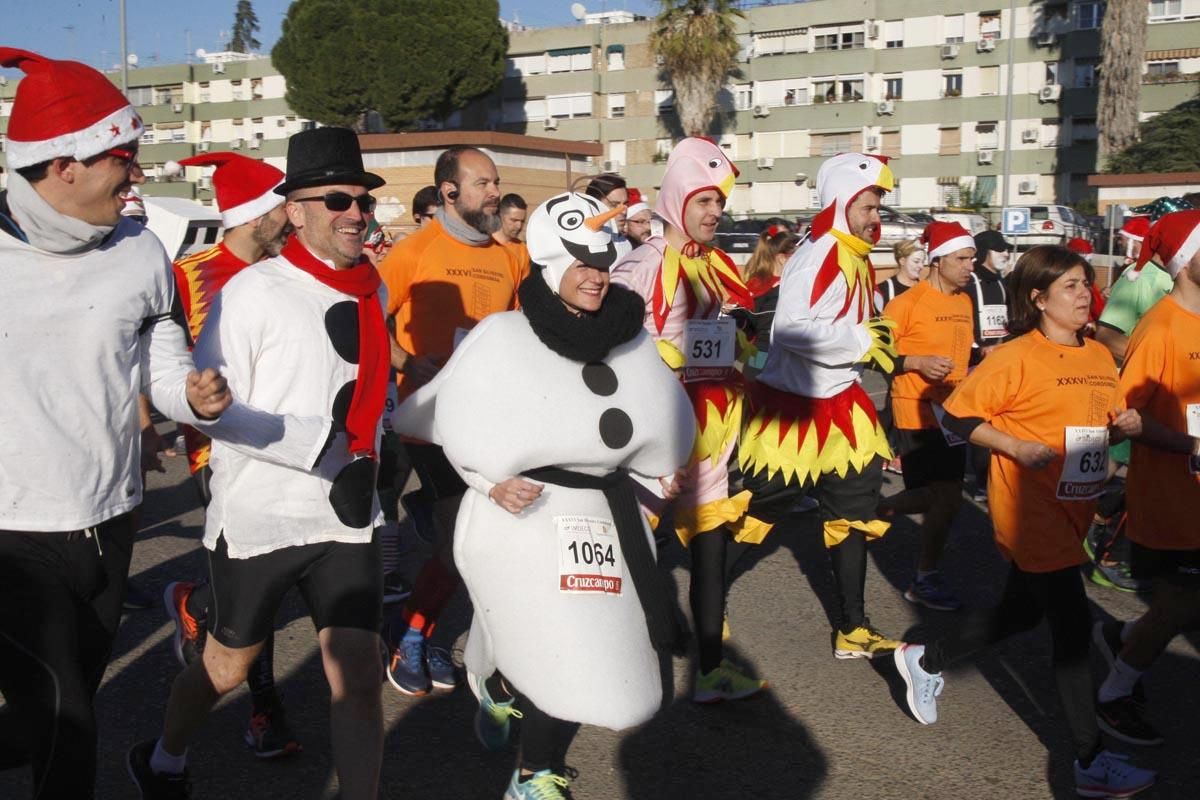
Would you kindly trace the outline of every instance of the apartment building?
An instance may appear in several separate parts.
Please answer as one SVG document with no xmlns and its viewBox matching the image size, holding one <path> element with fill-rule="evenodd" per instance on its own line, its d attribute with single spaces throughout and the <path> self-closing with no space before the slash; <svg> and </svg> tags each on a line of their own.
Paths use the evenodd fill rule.
<svg viewBox="0 0 1200 800">
<path fill-rule="evenodd" d="M 892 156 L 900 186 L 887 202 L 906 208 L 954 205 L 967 190 L 989 205 L 1000 204 L 1003 149 L 1011 151 L 1010 203 L 1075 202 L 1094 195 L 1086 180 L 1095 170 L 1097 74 L 1104 3 L 1080 0 L 1021 3 L 1012 17 L 1004 0 L 963 0 L 946 15 L 947 4 L 936 0 L 815 0 L 800 3 L 747 7 L 739 29 L 739 74 L 717 97 L 722 113 L 711 133 L 742 170 L 733 210 L 740 214 L 806 213 L 816 206 L 813 179 L 823 157 L 852 149 Z M 680 134 L 671 92 L 659 82 L 658 69 L 647 42 L 653 22 L 618 12 L 605 15 L 603 23 L 511 32 L 507 75 L 498 95 L 466 110 L 453 123 L 602 143 L 606 155 L 599 167 L 624 173 L 634 184 L 649 190 L 660 180 L 667 152 Z M 1146 36 L 1146 61 L 1141 90 L 1141 114 L 1144 119 L 1196 95 L 1200 58 L 1200 0 L 1152 0 Z M 1009 48 L 1014 53 L 1012 131 L 1005 126 Z"/>
</svg>

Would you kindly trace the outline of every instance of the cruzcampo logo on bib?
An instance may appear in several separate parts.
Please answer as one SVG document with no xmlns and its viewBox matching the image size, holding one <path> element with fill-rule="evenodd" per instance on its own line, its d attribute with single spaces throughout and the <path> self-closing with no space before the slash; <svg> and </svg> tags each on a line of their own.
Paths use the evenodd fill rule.
<svg viewBox="0 0 1200 800">
<path fill-rule="evenodd" d="M 615 524 L 612 520 L 586 516 L 555 516 L 554 521 L 558 534 L 559 556 L 559 591 L 567 593 L 595 593 L 619 596 L 622 592 L 624 563 Z"/>
<path fill-rule="evenodd" d="M 1064 442 L 1064 462 L 1057 489 L 1057 498 L 1061 500 L 1085 500 L 1093 498 L 1100 494 L 1107 477 L 1108 459 L 1108 429 L 1102 426 L 1065 427 Z"/>
</svg>

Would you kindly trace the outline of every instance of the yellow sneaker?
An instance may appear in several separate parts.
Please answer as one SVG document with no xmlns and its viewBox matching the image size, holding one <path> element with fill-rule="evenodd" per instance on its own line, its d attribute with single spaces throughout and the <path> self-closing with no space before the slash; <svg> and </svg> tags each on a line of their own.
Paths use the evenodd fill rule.
<svg viewBox="0 0 1200 800">
<path fill-rule="evenodd" d="M 839 659 L 873 658 L 888 653 L 898 648 L 901 642 L 889 639 L 872 627 L 868 621 L 864 620 L 864 624 L 845 634 L 839 630 L 835 631 L 834 648 L 834 656 Z"/>
<path fill-rule="evenodd" d="M 722 629 L 722 642 L 727 642 L 731 637 L 731 632 L 729 624 L 728 614 L 726 613 L 723 618 Z"/>
<path fill-rule="evenodd" d="M 706 674 L 697 674 L 693 697 L 694 702 L 704 704 L 741 699 L 754 695 L 768 687 L 767 681 L 750 677 L 729 661 L 724 659 L 719 666 Z"/>
</svg>

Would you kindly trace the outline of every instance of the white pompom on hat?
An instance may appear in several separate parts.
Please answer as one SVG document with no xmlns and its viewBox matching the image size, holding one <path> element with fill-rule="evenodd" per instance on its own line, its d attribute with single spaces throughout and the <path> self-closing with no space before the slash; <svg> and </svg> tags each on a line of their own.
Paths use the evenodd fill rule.
<svg viewBox="0 0 1200 800">
<path fill-rule="evenodd" d="M 127 99 L 107 77 L 93 68 L 78 62 L 54 60 L 29 51 L 0 46 L 0 67 L 21 69 L 27 75 L 18 84 L 6 134 L 6 156 L 8 169 L 15 170 L 63 157 L 84 161 L 113 148 L 137 142 L 143 131 L 142 120 Z"/>
<path fill-rule="evenodd" d="M 926 244 L 930 261 L 965 248 L 976 248 L 976 241 L 967 230 L 958 222 L 946 222 L 936 221 L 928 224 L 922 233 L 921 241 Z"/>
<path fill-rule="evenodd" d="M 283 182 L 284 172 L 264 162 L 231 152 L 216 152 L 186 158 L 167 164 L 165 170 L 170 174 L 179 174 L 170 171 L 188 166 L 200 167 L 211 166 L 216 168 L 212 175 L 212 183 L 217 205 L 221 212 L 223 226 L 228 229 L 247 223 L 269 212 L 285 202 L 285 198 L 273 190 Z"/>
</svg>

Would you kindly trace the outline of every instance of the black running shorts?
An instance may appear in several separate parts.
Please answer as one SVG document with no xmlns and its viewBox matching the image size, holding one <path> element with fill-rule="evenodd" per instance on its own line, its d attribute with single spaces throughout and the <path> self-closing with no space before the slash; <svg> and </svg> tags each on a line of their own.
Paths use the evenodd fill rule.
<svg viewBox="0 0 1200 800">
<path fill-rule="evenodd" d="M 1140 580 L 1151 580 L 1161 578 L 1177 586 L 1195 588 L 1200 586 L 1200 549 L 1184 550 L 1166 550 L 1152 548 L 1130 541 L 1130 568 L 1134 577 Z"/>
<path fill-rule="evenodd" d="M 264 641 L 274 628 L 276 616 L 284 594 L 294 586 L 300 590 L 317 631 L 330 627 L 344 627 L 379 632 L 382 620 L 382 573 L 377 529 L 368 543 L 327 542 L 282 548 L 262 555 L 239 559 L 229 557 L 224 534 L 219 538 L 216 549 L 209 553 L 212 599 L 207 621 L 209 634 L 226 647 L 244 648 Z"/>
<path fill-rule="evenodd" d="M 938 482 L 960 483 L 964 480 L 966 445 L 949 446 L 941 429 L 899 429 L 895 430 L 901 461 L 905 490 L 919 489 Z"/>
</svg>

